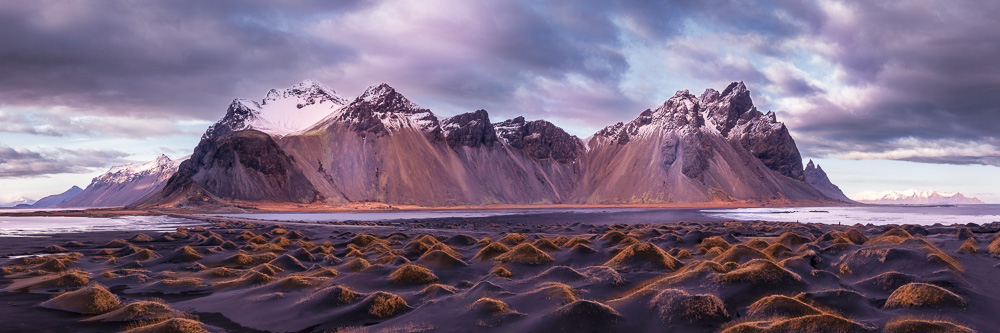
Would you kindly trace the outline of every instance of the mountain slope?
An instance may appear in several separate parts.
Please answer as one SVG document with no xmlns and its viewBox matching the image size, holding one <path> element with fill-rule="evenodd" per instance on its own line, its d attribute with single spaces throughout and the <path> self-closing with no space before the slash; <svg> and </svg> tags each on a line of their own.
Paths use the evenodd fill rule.
<svg viewBox="0 0 1000 333">
<path fill-rule="evenodd" d="M 151 161 L 143 164 L 127 164 L 113 167 L 106 173 L 93 179 L 90 185 L 77 195 L 61 204 L 60 207 L 115 207 L 128 205 L 151 193 L 156 192 L 161 189 L 165 182 L 176 172 L 180 163 L 187 159 L 171 160 L 164 154 Z"/>
<path fill-rule="evenodd" d="M 776 120 L 774 114 L 757 111 L 744 84 L 736 81 L 721 92 L 709 89 L 699 97 L 682 90 L 655 110 L 645 110 L 633 121 L 606 127 L 584 143 L 550 122 L 519 117 L 493 123 L 485 109 L 440 119 L 432 111 L 415 104 L 386 83 L 372 86 L 352 101 L 339 98 L 328 88 L 295 88 L 324 86 L 309 82 L 284 90 L 272 90 L 259 106 L 239 99 L 227 110 L 226 116 L 207 130 L 190 161 L 183 163 L 164 192 L 143 199 L 148 205 L 182 205 L 229 200 L 340 204 L 369 201 L 430 206 L 447 205 L 581 203 L 642 203 L 736 201 L 751 203 L 825 202 L 831 200 L 805 182 L 799 151 L 784 125 Z M 294 101 L 267 110 L 270 95 Z M 272 124 L 292 124 L 275 120 L 296 118 L 302 121 L 276 130 Z M 184 200 L 189 194 L 203 199 Z M 309 107 L 308 116 L 297 117 Z"/>
<path fill-rule="evenodd" d="M 287 89 L 271 89 L 261 102 L 244 99 L 235 99 L 230 105 L 224 117 L 206 131 L 203 138 L 209 138 L 220 137 L 232 132 L 250 129 L 257 130 L 271 135 L 282 136 L 302 130 L 316 123 L 345 104 L 345 99 L 328 87 L 312 80 L 306 80 Z"/>
<path fill-rule="evenodd" d="M 69 189 L 59 194 L 51 195 L 42 198 L 35 202 L 32 207 L 46 208 L 44 207 L 57 207 L 84 191 L 77 186 L 74 186 Z"/>
<path fill-rule="evenodd" d="M 804 170 L 804 175 L 806 182 L 828 197 L 839 201 L 848 202 L 852 202 L 852 200 L 845 195 L 839 187 L 832 183 L 823 169 L 818 165 L 814 164 L 811 159 Z"/>
<path fill-rule="evenodd" d="M 773 112 L 766 115 L 756 111 L 749 99 L 749 92 L 742 83 L 732 83 L 722 94 L 710 89 L 699 98 L 685 90 L 680 91 L 655 110 L 645 110 L 631 122 L 612 125 L 598 132 L 588 142 L 587 169 L 580 194 L 585 202 L 617 203 L 694 202 L 719 201 L 776 202 L 810 200 L 825 201 L 825 196 L 803 182 L 799 153 L 783 124 L 775 122 Z"/>
<path fill-rule="evenodd" d="M 29 199 L 22 196 L 8 202 L 0 203 L 0 207 L 12 207 L 21 208 L 30 207 L 35 201 Z"/>
<path fill-rule="evenodd" d="M 573 166 L 541 156 L 543 149 L 531 154 L 521 145 L 526 137 L 547 142 L 572 137 L 560 129 L 535 133 L 536 128 L 515 130 L 506 137 L 519 143 L 512 145 L 498 135 L 485 110 L 455 116 L 441 121 L 429 110 L 418 107 L 386 84 L 372 87 L 337 113 L 305 132 L 281 138 L 278 143 L 294 158 L 325 201 L 331 203 L 374 201 L 403 204 L 440 205 L 507 203 L 562 203 L 570 185 Z"/>
<path fill-rule="evenodd" d="M 911 189 L 904 191 L 884 191 L 880 192 L 874 191 L 863 192 L 851 195 L 850 197 L 859 202 L 873 204 L 899 204 L 910 205 L 915 204 L 919 205 L 952 204 L 983 204 L 982 200 L 972 197 L 967 197 L 960 193 L 956 192 L 939 192 L 931 190 L 920 191 Z"/>
</svg>

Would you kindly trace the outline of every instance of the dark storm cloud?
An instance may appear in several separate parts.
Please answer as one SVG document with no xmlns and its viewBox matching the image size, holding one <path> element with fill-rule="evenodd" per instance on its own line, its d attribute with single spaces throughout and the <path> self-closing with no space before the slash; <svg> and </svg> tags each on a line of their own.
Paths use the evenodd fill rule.
<svg viewBox="0 0 1000 333">
<path fill-rule="evenodd" d="M 51 174 L 70 173 L 83 173 L 92 172 L 97 168 L 104 168 L 122 162 L 127 153 L 113 150 L 99 150 L 85 149 L 79 150 L 57 149 L 42 151 L 34 151 L 22 148 L 16 148 L 0 145 L 0 179 L 7 178 L 26 178 L 43 176 Z"/>
<path fill-rule="evenodd" d="M 805 149 L 836 156 L 845 152 L 887 152 L 902 148 L 897 144 L 905 139 L 921 141 L 925 144 L 941 141 L 974 142 L 988 147 L 965 155 L 956 147 L 956 154 L 949 156 L 921 156 L 916 150 L 913 155 L 896 159 L 933 163 L 998 165 L 999 137 L 995 129 L 1000 128 L 1000 70 L 995 64 L 1000 55 L 1000 31 L 994 22 L 1000 11 L 1000 3 L 989 2 L 970 5 L 939 1 L 917 1 L 913 2 L 861 2 L 850 5 L 856 25 L 841 24 L 826 27 L 815 37 L 838 46 L 827 56 L 845 70 L 845 81 L 872 91 L 859 105 L 841 106 L 819 97 L 813 99 L 816 107 L 796 117 L 794 130 L 807 136 Z"/>
<path fill-rule="evenodd" d="M 445 115 L 485 108 L 498 120 L 522 114 L 580 128 L 593 128 L 629 118 L 669 97 L 663 91 L 686 88 L 699 93 L 706 82 L 721 87 L 732 81 L 746 81 L 762 109 L 775 108 L 794 132 L 803 152 L 819 156 L 856 155 L 940 163 L 993 163 L 989 147 L 963 150 L 963 154 L 876 154 L 933 143 L 968 141 L 995 142 L 1000 124 L 1000 67 L 993 64 L 1000 56 L 1000 31 L 994 22 L 1000 14 L 1000 2 L 960 3 L 931 0 L 905 1 L 773 1 L 719 0 L 693 1 L 361 1 L 103 1 L 46 3 L 37 1 L 17 0 L 0 2 L 0 108 L 0 131 L 44 135 L 138 136 L 184 134 L 170 121 L 193 118 L 217 120 L 233 97 L 260 99 L 268 88 L 281 88 L 306 78 L 318 79 L 351 98 L 370 84 L 387 81 L 415 101 Z M 635 50 L 654 50 L 648 62 L 672 62 L 670 73 L 636 73 Z M 773 107 L 793 97 L 808 104 L 794 111 Z M 122 121 L 108 125 L 79 115 L 117 115 Z M 699 82 L 676 87 L 657 87 L 669 80 Z M 622 87 L 649 89 L 644 96 Z M 146 128 L 125 118 L 148 121 Z M 842 94 L 846 87 L 865 94 Z M 631 83 L 630 76 L 649 76 Z"/>
<path fill-rule="evenodd" d="M 58 105 L 110 114 L 140 114 L 163 117 L 161 113 L 199 116 L 208 108 L 225 104 L 242 81 L 289 80 L 289 74 L 320 63 L 336 63 L 350 58 L 351 52 L 339 45 L 316 44 L 292 31 L 282 31 L 277 24 L 289 16 L 317 15 L 326 12 L 337 13 L 356 6 L 348 2 L 325 2 L 306 7 L 292 3 L 276 8 L 258 1 L 100 1 L 47 3 L 16 0 L 0 2 L 0 101 L 7 106 L 39 106 Z"/>
</svg>

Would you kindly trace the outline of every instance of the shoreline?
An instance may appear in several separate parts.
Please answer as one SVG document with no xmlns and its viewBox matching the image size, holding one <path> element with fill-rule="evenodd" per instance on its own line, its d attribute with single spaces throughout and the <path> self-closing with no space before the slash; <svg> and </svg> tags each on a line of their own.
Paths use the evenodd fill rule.
<svg viewBox="0 0 1000 333">
<path fill-rule="evenodd" d="M 248 213 L 328 213 L 418 211 L 479 211 L 502 210 L 615 209 L 719 209 L 767 207 L 775 208 L 786 207 L 827 207 L 870 206 L 865 204 L 836 202 L 789 202 L 777 204 L 770 204 L 739 202 L 670 203 L 630 204 L 495 204 L 485 205 L 424 206 L 408 205 L 396 205 L 372 202 L 356 203 L 338 206 L 319 204 L 297 204 L 257 202 L 253 203 L 232 201 L 225 209 L 195 209 L 118 207 L 100 208 L 69 208 L 58 210 L 47 210 L 18 212 L 14 211 L 0 211 L 0 216 L 57 216 L 96 217 L 139 215 L 202 214 Z"/>
<path fill-rule="evenodd" d="M 876 332 L 901 322 L 916 325 L 955 325 L 981 331 L 1000 324 L 991 311 L 1000 306 L 1000 291 L 981 288 L 995 283 L 998 260 L 990 253 L 1000 225 L 966 226 L 875 225 L 859 226 L 791 222 L 683 221 L 614 224 L 602 219 L 578 220 L 554 213 L 545 220 L 534 214 L 515 218 L 473 217 L 370 222 L 300 223 L 198 215 L 183 217 L 204 222 L 201 227 L 179 227 L 174 232 L 150 233 L 139 230 L 56 234 L 43 238 L 7 238 L 0 246 L 0 305 L 0 327 L 24 330 L 51 330 L 66 326 L 80 332 L 115 331 L 131 322 L 115 315 L 76 314 L 87 304 L 54 302 L 63 292 L 105 287 L 122 306 L 157 299 L 169 314 L 153 321 L 193 319 L 208 331 L 323 331 L 368 326 L 374 330 L 441 331 L 445 332 L 479 330 L 534 331 L 588 330 L 639 331 L 660 328 L 681 331 L 743 332 L 754 327 L 790 327 L 804 332 L 830 328 L 851 332 Z M 896 290 L 921 287 L 954 299 L 922 306 L 888 306 L 902 301 Z M 73 271 L 87 283 L 53 286 L 51 281 Z M 667 300 L 707 302 L 693 307 L 674 308 Z M 8 259 L 8 255 L 53 254 L 45 257 Z M 325 302 L 345 293 L 352 296 L 343 301 Z"/>
</svg>

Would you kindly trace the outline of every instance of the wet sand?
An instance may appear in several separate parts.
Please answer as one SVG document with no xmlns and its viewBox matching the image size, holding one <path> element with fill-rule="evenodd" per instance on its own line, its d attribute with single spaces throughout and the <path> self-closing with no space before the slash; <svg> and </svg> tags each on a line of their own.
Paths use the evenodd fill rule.
<svg viewBox="0 0 1000 333">
<path fill-rule="evenodd" d="M 1000 323 L 993 310 L 1000 308 L 1000 258 L 999 224 L 913 226 L 835 225 L 773 222 L 677 221 L 695 217 L 681 208 L 669 217 L 648 212 L 520 215 L 500 217 L 321 223 L 274 222 L 232 218 L 177 215 L 202 219 L 210 224 L 167 233 L 101 232 L 54 235 L 49 238 L 3 238 L 0 255 L 53 255 L 0 260 L 3 269 L 0 287 L 0 331 L 46 331 L 101 332 L 121 330 L 150 331 L 167 327 L 186 332 L 259 331 L 288 332 L 359 331 L 386 332 L 402 331 L 603 332 L 613 331 L 754 332 L 804 331 L 809 332 L 989 332 Z"/>
</svg>

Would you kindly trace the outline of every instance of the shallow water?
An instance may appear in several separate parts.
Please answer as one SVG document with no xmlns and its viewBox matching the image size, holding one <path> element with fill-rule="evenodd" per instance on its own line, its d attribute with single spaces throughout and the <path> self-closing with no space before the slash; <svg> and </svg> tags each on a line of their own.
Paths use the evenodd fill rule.
<svg viewBox="0 0 1000 333">
<path fill-rule="evenodd" d="M 127 216 L 107 218 L 103 217 L 73 217 L 51 216 L 22 216 L 12 217 L 0 216 L 0 237 L 37 237 L 49 234 L 90 232 L 99 231 L 125 231 L 136 230 L 162 232 L 173 231 L 179 226 L 189 226 L 206 224 L 201 221 L 163 216 Z"/>
<path fill-rule="evenodd" d="M 972 223 L 981 224 L 995 222 L 1000 222 L 1000 205 L 960 205 L 958 206 L 864 206 L 842 207 L 747 208 L 702 210 L 709 216 L 724 219 L 751 221 L 759 220 L 768 221 L 797 222 L 839 224 L 906 224 L 932 225 L 936 223 L 947 225 Z"/>
<path fill-rule="evenodd" d="M 601 214 L 644 211 L 649 209 L 631 208 L 594 208 L 572 209 L 520 209 L 454 210 L 386 211 L 364 212 L 307 213 L 297 213 L 293 212 L 281 213 L 250 213 L 228 214 L 214 214 L 209 216 L 245 218 L 276 221 L 297 221 L 316 222 L 339 221 L 362 221 L 366 222 L 417 219 L 466 218 L 477 218 L 522 215 L 565 214 Z"/>
</svg>

